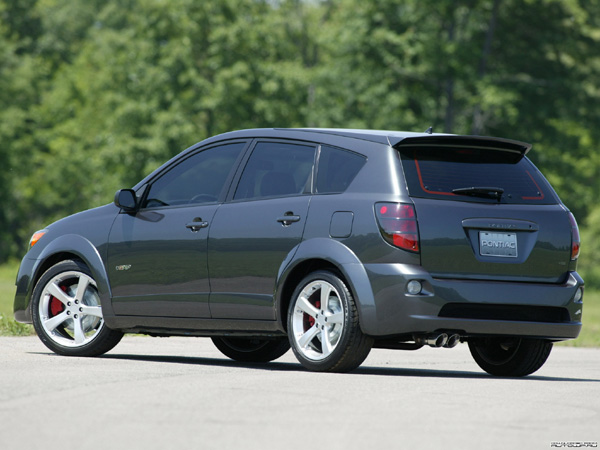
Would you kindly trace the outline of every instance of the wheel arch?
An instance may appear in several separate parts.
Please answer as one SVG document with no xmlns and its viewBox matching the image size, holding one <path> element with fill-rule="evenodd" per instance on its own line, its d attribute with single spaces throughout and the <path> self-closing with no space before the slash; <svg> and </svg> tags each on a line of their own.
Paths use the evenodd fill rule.
<svg viewBox="0 0 600 450">
<path fill-rule="evenodd" d="M 70 234 L 60 236 L 49 243 L 36 258 L 35 266 L 31 272 L 32 276 L 29 280 L 24 279 L 27 275 L 20 276 L 17 282 L 17 289 L 26 284 L 25 304 L 23 321 L 31 322 L 31 311 L 30 307 L 34 288 L 41 277 L 51 266 L 66 260 L 78 260 L 87 266 L 96 282 L 99 296 L 101 301 L 104 318 L 106 323 L 108 317 L 113 317 L 110 301 L 111 292 L 105 267 L 97 248 L 87 239 L 79 235 Z"/>
<path fill-rule="evenodd" d="M 374 297 L 367 274 L 362 263 L 352 251 L 339 241 L 323 238 L 315 238 L 301 243 L 293 254 L 293 258 L 282 266 L 278 279 L 275 297 L 277 320 L 280 328 L 287 332 L 287 314 L 293 292 L 302 279 L 310 273 L 320 270 L 327 270 L 335 273 L 343 279 L 356 301 L 360 326 L 363 331 L 370 329 L 369 324 L 374 311 Z"/>
</svg>

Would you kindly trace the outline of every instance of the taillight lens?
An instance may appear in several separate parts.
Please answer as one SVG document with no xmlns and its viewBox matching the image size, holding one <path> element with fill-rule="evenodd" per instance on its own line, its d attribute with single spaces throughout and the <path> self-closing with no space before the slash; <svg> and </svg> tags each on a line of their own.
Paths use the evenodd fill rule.
<svg viewBox="0 0 600 450">
<path fill-rule="evenodd" d="M 419 253 L 419 239 L 418 228 L 414 206 L 409 204 L 381 202 L 375 204 L 375 210 L 377 219 L 380 229 L 382 235 L 387 242 L 396 247 L 409 251 Z"/>
<path fill-rule="evenodd" d="M 580 252 L 580 236 L 578 226 L 576 220 L 574 216 L 571 212 L 568 212 L 569 219 L 571 224 L 572 235 L 571 256 L 571 260 L 577 260 Z"/>
</svg>

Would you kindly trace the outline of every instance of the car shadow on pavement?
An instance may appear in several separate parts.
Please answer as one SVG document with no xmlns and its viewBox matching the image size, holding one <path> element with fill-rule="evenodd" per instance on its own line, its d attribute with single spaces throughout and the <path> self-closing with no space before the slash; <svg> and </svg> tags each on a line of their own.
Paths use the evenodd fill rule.
<svg viewBox="0 0 600 450">
<path fill-rule="evenodd" d="M 167 355 L 142 355 L 120 354 L 105 354 L 97 358 L 104 359 L 114 359 L 163 363 L 170 363 L 209 366 L 222 367 L 248 368 L 264 370 L 281 371 L 287 371 L 302 370 L 299 364 L 279 362 L 263 363 L 256 363 L 238 362 L 233 360 L 216 358 L 204 357 L 177 356 Z"/>
<path fill-rule="evenodd" d="M 439 378 L 487 379 L 494 380 L 519 380 L 565 382 L 600 382 L 600 379 L 575 378 L 534 375 L 516 378 L 506 377 L 495 377 L 483 372 L 461 371 L 452 371 L 437 369 L 424 369 L 389 367 L 382 367 L 362 366 L 344 375 L 373 376 L 420 377 Z M 253 363 L 239 362 L 227 359 L 183 356 L 115 354 L 105 354 L 99 359 L 113 359 L 159 363 L 167 363 L 251 369 L 269 371 L 293 371 L 311 373 L 302 367 L 299 363 L 287 362 Z M 341 375 L 324 373 L 320 375 Z"/>
<path fill-rule="evenodd" d="M 446 378 L 480 379 L 501 380 L 545 381 L 562 382 L 595 382 L 600 383 L 600 379 L 558 377 L 535 375 L 531 375 L 524 377 L 501 377 L 493 376 L 484 372 L 458 371 L 451 371 L 435 369 L 394 368 L 362 366 L 352 372 L 354 374 L 388 376 Z"/>
</svg>

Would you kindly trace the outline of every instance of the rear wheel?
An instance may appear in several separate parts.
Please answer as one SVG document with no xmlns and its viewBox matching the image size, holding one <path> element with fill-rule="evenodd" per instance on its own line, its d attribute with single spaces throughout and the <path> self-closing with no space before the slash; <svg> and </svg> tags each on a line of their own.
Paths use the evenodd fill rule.
<svg viewBox="0 0 600 450">
<path fill-rule="evenodd" d="M 470 340 L 468 343 L 471 354 L 478 365 L 485 371 L 492 375 L 510 377 L 522 377 L 533 373 L 543 366 L 548 358 L 553 346 L 552 342 L 540 339 L 511 338 L 501 337 L 495 338 L 482 338 Z"/>
<path fill-rule="evenodd" d="M 213 337 L 212 340 L 216 347 L 226 356 L 234 360 L 244 362 L 270 362 L 284 355 L 290 348 L 288 341 L 284 339 L 272 340 L 252 338 Z"/>
<path fill-rule="evenodd" d="M 110 350 L 121 340 L 123 333 L 107 328 L 104 322 L 97 286 L 88 268 L 82 262 L 67 260 L 54 265 L 43 274 L 34 289 L 31 308 L 34 328 L 42 342 L 55 353 L 68 356 L 98 356 Z"/>
<path fill-rule="evenodd" d="M 358 315 L 354 299 L 342 279 L 335 274 L 327 271 L 319 271 L 311 274 L 302 280 L 293 294 L 288 314 L 288 334 L 292 348 L 299 362 L 305 367 L 314 371 L 346 372 L 356 368 L 367 358 L 373 343 L 373 339 L 363 334 L 360 328 Z"/>
</svg>

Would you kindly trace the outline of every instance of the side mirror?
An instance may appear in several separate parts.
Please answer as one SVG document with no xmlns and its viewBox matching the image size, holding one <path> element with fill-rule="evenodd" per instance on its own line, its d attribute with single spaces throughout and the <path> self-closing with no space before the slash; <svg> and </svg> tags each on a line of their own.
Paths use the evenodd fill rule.
<svg viewBox="0 0 600 450">
<path fill-rule="evenodd" d="M 138 207 L 137 198 L 135 192 L 131 189 L 122 189 L 116 192 L 114 200 L 114 204 L 126 212 L 135 212 Z"/>
</svg>

